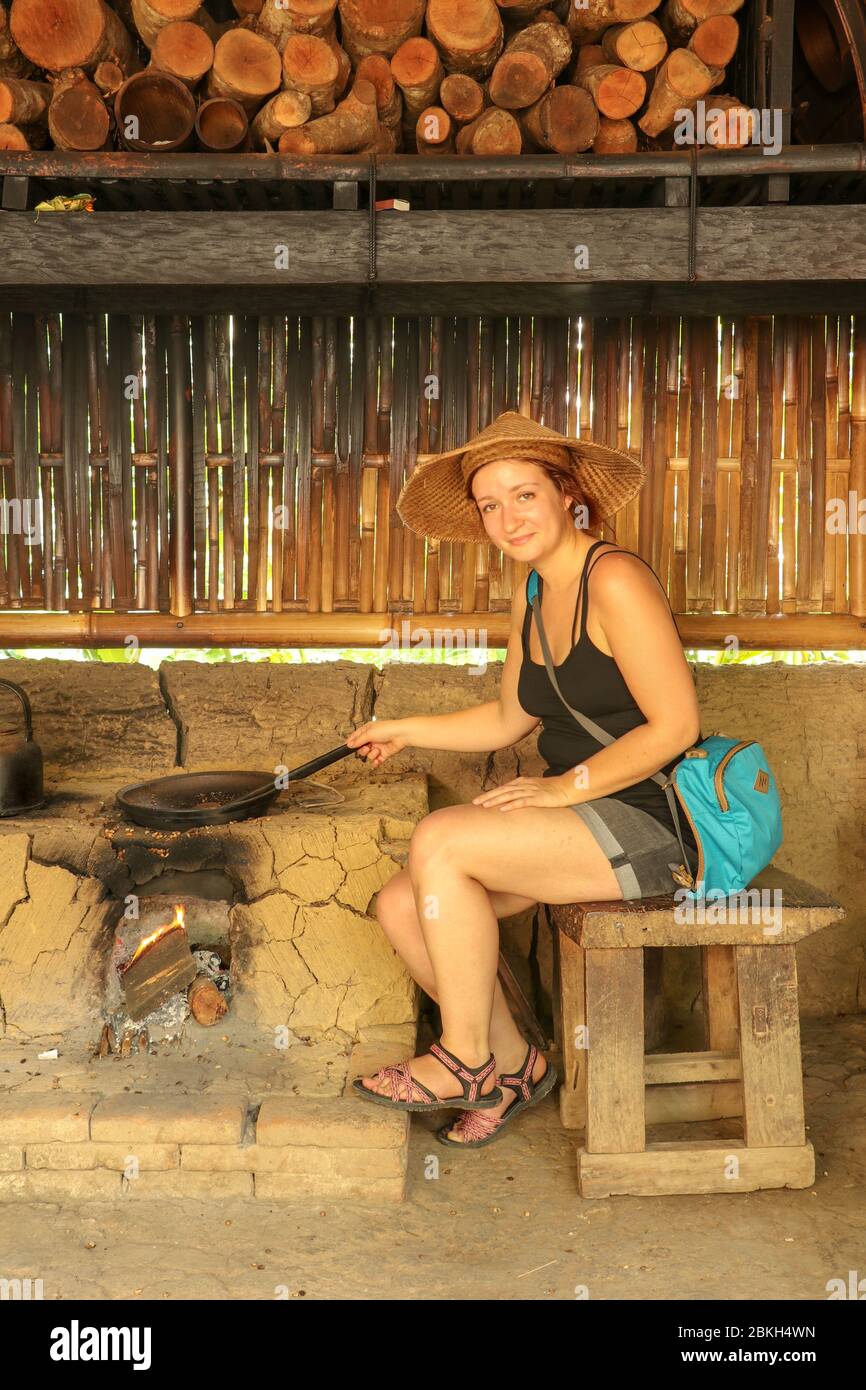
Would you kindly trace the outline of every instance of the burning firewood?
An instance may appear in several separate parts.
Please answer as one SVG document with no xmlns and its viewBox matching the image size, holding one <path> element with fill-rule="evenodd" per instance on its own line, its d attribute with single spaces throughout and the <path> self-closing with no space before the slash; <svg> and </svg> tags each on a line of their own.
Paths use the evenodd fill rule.
<svg viewBox="0 0 866 1390">
<path fill-rule="evenodd" d="M 142 940 L 128 963 L 120 974 L 126 1009 L 131 1019 L 138 1020 L 150 1013 L 172 994 L 184 988 L 195 978 L 196 968 L 184 924 L 184 909 L 178 905 L 172 922 L 156 929 Z"/>
<path fill-rule="evenodd" d="M 187 994 L 191 1011 L 196 1021 L 204 1026 L 212 1026 L 228 1012 L 228 1005 L 224 996 L 212 979 L 205 975 L 199 975 L 190 984 Z"/>
</svg>

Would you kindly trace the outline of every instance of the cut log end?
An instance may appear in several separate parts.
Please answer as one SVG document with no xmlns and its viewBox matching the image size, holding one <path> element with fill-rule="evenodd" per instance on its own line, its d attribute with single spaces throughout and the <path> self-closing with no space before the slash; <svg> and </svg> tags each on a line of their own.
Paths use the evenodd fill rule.
<svg viewBox="0 0 866 1390">
<path fill-rule="evenodd" d="M 102 150 L 106 145 L 110 129 L 110 115 L 99 89 L 78 70 L 72 70 L 66 82 L 56 84 L 49 108 L 48 123 L 51 137 L 56 147 L 64 150 L 85 152 Z"/>
<path fill-rule="evenodd" d="M 628 119 L 613 120 L 602 117 L 599 122 L 599 129 L 592 146 L 593 152 L 597 154 L 628 154 L 636 152 L 638 147 L 638 136 L 633 122 Z"/>
<path fill-rule="evenodd" d="M 229 98 L 219 97 L 209 99 L 201 104 L 196 115 L 195 127 L 198 144 L 201 149 L 216 153 L 233 153 L 247 148 L 249 127 L 248 118 L 243 106 Z"/>
<path fill-rule="evenodd" d="M 26 151 L 31 149 L 31 144 L 26 134 L 14 124 L 5 123 L 0 125 L 0 149 L 10 151 Z"/>
<path fill-rule="evenodd" d="M 38 66 L 54 73 L 73 67 L 92 67 L 103 58 L 116 61 L 127 71 L 132 71 L 138 64 L 132 37 L 115 11 L 100 0 L 15 0 L 10 15 L 10 30 L 13 41 L 25 56 Z"/>
<path fill-rule="evenodd" d="M 415 136 L 418 153 L 434 153 L 453 148 L 453 130 L 450 116 L 442 107 L 430 106 L 421 113 L 416 123 Z"/>
<path fill-rule="evenodd" d="M 417 37 L 404 42 L 390 59 L 390 67 L 393 78 L 402 89 L 412 89 L 424 86 L 433 81 L 441 70 L 441 63 L 435 46 L 427 38 Z"/>
<path fill-rule="evenodd" d="M 465 72 L 477 77 L 483 77 L 488 74 L 501 53 L 504 42 L 504 32 L 502 22 L 494 0 L 429 0 L 426 17 L 427 32 L 439 48 L 448 71 Z"/>
<path fill-rule="evenodd" d="M 519 51 L 503 54 L 496 64 L 490 77 L 488 88 L 491 101 L 496 105 L 505 109 L 514 110 L 528 107 L 538 100 L 550 84 L 550 75 L 542 59 L 532 52 Z"/>
<path fill-rule="evenodd" d="M 441 104 L 457 125 L 464 125 L 478 118 L 484 108 L 485 100 L 483 87 L 474 79 L 466 74 L 448 74 L 442 81 L 439 94 Z"/>
<path fill-rule="evenodd" d="M 520 127 L 515 117 L 509 112 L 496 107 L 490 107 L 476 120 L 463 127 L 458 133 L 456 143 L 457 153 L 477 156 L 500 155 L 515 155 L 521 153 L 523 141 Z"/>
<path fill-rule="evenodd" d="M 565 155 L 581 152 L 590 148 L 599 130 L 599 116 L 591 96 L 583 89 L 568 85 L 553 88 L 522 116 L 523 128 L 538 147 L 544 150 Z"/>
<path fill-rule="evenodd" d="M 657 66 L 664 58 L 668 50 L 668 43 L 661 28 L 652 20 L 647 19 L 615 26 L 605 32 L 602 42 L 603 51 L 610 60 L 621 64 L 635 71 L 646 72 Z"/>
<path fill-rule="evenodd" d="M 210 37 L 199 25 L 184 20 L 166 26 L 158 35 L 151 51 L 151 64 L 155 67 L 168 72 L 191 86 L 199 82 L 211 68 L 214 57 L 214 45 Z"/>
<path fill-rule="evenodd" d="M 708 66 L 727 66 L 734 56 L 739 38 L 739 24 L 732 15 L 721 15 L 708 18 L 697 26 L 689 41 L 689 48 Z"/>
<path fill-rule="evenodd" d="M 239 101 L 246 109 L 255 108 L 268 96 L 274 93 L 281 85 L 282 67 L 280 56 L 273 44 L 261 36 L 248 30 L 234 29 L 222 34 L 215 47 L 214 60 L 208 79 L 208 94 L 228 96 Z"/>
</svg>

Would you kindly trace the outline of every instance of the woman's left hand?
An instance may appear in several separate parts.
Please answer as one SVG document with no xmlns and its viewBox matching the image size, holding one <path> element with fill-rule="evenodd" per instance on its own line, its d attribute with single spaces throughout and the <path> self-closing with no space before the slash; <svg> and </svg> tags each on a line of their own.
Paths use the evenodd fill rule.
<svg viewBox="0 0 866 1390">
<path fill-rule="evenodd" d="M 473 799 L 472 804 L 505 811 L 526 806 L 539 807 L 559 807 L 571 804 L 568 798 L 569 795 L 560 778 L 519 777 L 501 786 L 483 793 Z"/>
</svg>

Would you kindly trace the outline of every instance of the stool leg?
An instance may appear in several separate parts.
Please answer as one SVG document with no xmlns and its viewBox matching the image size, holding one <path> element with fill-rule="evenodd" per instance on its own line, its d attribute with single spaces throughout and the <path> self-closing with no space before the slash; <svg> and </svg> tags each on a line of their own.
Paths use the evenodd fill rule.
<svg viewBox="0 0 866 1390">
<path fill-rule="evenodd" d="M 554 933 L 554 967 L 557 975 L 555 1028 L 557 1041 L 560 1046 L 564 1073 L 559 1092 L 560 1118 L 563 1128 L 584 1128 L 586 1121 L 586 1038 L 584 950 L 557 928 Z"/>
<path fill-rule="evenodd" d="M 644 970 L 642 947 L 615 949 L 589 949 L 585 950 L 586 1008 L 589 1040 L 586 1143 L 586 1153 L 618 1154 L 643 1151 L 645 1147 L 644 1005 L 643 996 Z"/>
<path fill-rule="evenodd" d="M 804 1145 L 805 1133 L 796 964 L 794 945 L 779 946 L 739 946 L 735 948 L 738 983 L 744 1102 L 744 1136 L 747 1146 L 765 1148 Z"/>
<path fill-rule="evenodd" d="M 701 947 L 703 997 L 706 1025 L 706 1045 L 708 1050 L 731 1054 L 739 1052 L 739 1028 L 737 978 L 733 947 L 726 945 Z"/>
</svg>

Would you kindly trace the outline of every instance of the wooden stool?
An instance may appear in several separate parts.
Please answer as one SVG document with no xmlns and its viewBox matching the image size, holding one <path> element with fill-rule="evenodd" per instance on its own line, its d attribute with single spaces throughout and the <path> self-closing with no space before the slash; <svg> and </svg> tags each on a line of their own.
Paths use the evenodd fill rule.
<svg viewBox="0 0 866 1390">
<path fill-rule="evenodd" d="M 565 1128 L 585 1128 L 585 1146 L 578 1151 L 578 1190 L 583 1197 L 749 1191 L 768 1188 L 810 1186 L 814 1180 L 814 1149 L 805 1136 L 795 942 L 843 918 L 846 911 L 819 890 L 769 865 L 742 894 L 721 901 L 729 921 L 713 922 L 719 903 L 696 904 L 677 903 L 675 896 L 549 906 L 554 932 L 556 1039 L 561 1048 L 564 1072 L 560 1093 L 561 1120 Z M 643 947 L 701 946 L 707 1051 L 644 1055 Z M 743 1139 L 647 1143 L 645 1124 L 727 1118 L 743 1116 Z M 693 920 L 676 920 L 687 907 Z"/>
</svg>

